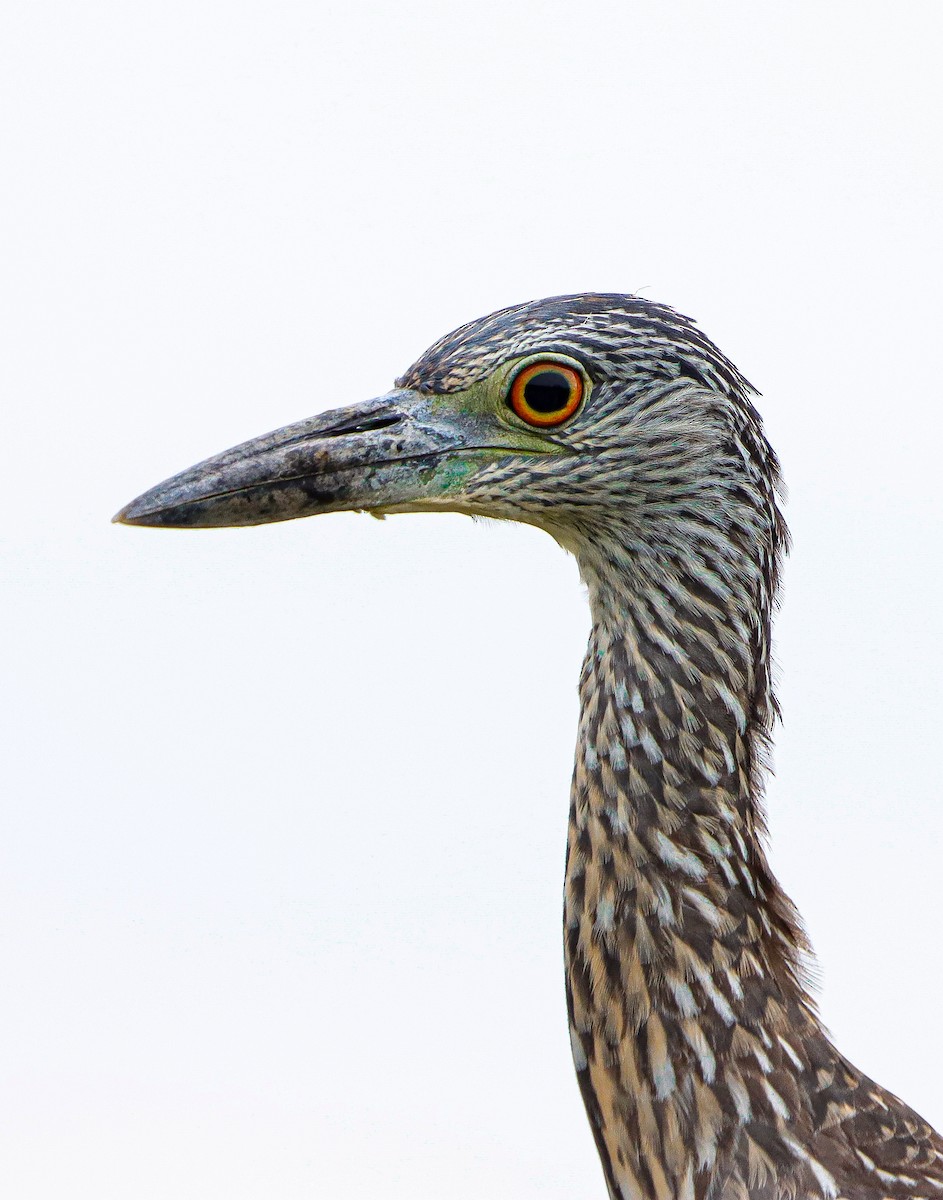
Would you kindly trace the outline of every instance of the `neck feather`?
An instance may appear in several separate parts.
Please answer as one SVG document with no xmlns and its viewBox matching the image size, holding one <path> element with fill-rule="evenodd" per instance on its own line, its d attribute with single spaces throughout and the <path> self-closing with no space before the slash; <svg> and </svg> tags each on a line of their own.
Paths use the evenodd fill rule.
<svg viewBox="0 0 943 1200">
<path fill-rule="evenodd" d="M 802 964 L 807 945 L 794 910 L 770 872 L 763 848 L 760 778 L 773 707 L 769 686 L 768 617 L 751 620 L 741 604 L 722 609 L 698 582 L 662 562 L 654 580 L 652 563 L 601 567 L 582 561 L 595 619 L 580 684 L 581 718 L 571 806 L 566 885 L 565 942 L 572 1044 L 583 1092 L 612 1197 L 701 1195 L 696 1179 L 706 1179 L 733 1145 L 747 1119 L 767 1114 L 772 1127 L 782 1126 L 788 1105 L 769 1082 L 770 1062 L 801 1061 L 790 1039 L 818 1037 L 819 1026 L 803 985 Z"/>
</svg>

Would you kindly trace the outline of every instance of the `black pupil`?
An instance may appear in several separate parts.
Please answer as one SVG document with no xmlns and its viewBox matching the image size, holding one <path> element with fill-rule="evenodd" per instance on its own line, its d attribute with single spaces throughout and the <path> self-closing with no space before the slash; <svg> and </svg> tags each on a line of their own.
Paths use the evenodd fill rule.
<svg viewBox="0 0 943 1200">
<path fill-rule="evenodd" d="M 562 410 L 569 403 L 571 395 L 571 382 L 562 372 L 551 370 L 544 370 L 531 377 L 526 383 L 524 389 L 524 399 L 533 411 L 544 414 L 550 414 Z"/>
</svg>

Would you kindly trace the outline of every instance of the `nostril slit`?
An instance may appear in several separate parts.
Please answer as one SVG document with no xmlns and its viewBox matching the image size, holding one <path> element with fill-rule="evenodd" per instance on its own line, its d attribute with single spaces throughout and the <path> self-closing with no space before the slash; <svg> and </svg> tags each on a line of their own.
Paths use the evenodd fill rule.
<svg viewBox="0 0 943 1200">
<path fill-rule="evenodd" d="M 339 425 L 321 435 L 325 437 L 337 437 L 351 434 L 376 431 L 398 425 L 402 420 L 402 414 L 393 415 L 379 415 Z"/>
</svg>

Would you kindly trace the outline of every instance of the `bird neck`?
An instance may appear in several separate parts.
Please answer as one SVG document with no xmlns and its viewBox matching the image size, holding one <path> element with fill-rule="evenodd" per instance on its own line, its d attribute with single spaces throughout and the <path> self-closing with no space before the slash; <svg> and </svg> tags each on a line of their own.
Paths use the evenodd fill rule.
<svg viewBox="0 0 943 1200">
<path fill-rule="evenodd" d="M 595 617 L 580 683 L 581 719 L 571 804 L 565 896 L 565 947 L 573 1056 L 612 1196 L 686 1194 L 681 1182 L 710 1166 L 748 1113 L 765 1106 L 776 1116 L 777 1093 L 756 1092 L 767 1076 L 771 1038 L 781 1030 L 816 1035 L 818 1024 L 802 983 L 803 934 L 793 909 L 770 872 L 763 850 L 759 774 L 773 703 L 768 689 L 767 623 L 740 618 L 732 605 L 726 625 L 709 618 L 704 607 L 658 604 L 666 588 L 611 587 L 583 565 Z M 673 1179 L 677 1192 L 660 1190 L 659 1179 Z"/>
<path fill-rule="evenodd" d="M 772 702 L 698 669 L 694 661 L 663 645 L 628 614 L 618 628 L 608 622 L 594 623 L 580 681 L 581 716 L 572 794 L 569 876 L 581 920 L 591 911 L 595 933 L 611 932 L 631 918 L 633 936 L 621 945 L 645 967 L 661 973 L 674 963 L 678 936 L 717 954 L 720 943 L 752 956 L 785 993 L 801 992 L 802 962 L 807 946 L 795 912 L 770 871 L 765 854 L 760 772 L 769 734 L 757 715 Z M 728 1006 L 719 1002 L 718 1015 L 726 1015 Z M 728 1005 L 736 1010 L 736 988 Z"/>
</svg>

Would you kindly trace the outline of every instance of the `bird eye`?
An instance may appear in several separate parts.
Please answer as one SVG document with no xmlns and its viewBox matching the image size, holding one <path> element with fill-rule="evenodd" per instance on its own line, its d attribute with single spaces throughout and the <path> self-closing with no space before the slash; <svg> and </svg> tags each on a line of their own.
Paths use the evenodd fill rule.
<svg viewBox="0 0 943 1200">
<path fill-rule="evenodd" d="M 520 370 L 512 381 L 508 395 L 508 403 L 514 413 L 529 425 L 546 428 L 560 425 L 577 411 L 583 396 L 583 379 L 577 370 L 563 364 L 551 361 L 531 363 Z"/>
</svg>

